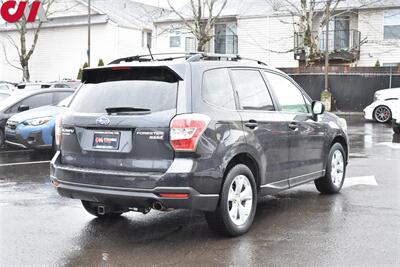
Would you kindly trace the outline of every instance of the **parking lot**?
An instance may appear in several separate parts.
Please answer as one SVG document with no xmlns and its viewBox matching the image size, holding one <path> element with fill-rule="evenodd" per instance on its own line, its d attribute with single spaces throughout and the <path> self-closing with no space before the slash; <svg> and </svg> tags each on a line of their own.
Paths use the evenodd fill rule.
<svg viewBox="0 0 400 267">
<path fill-rule="evenodd" d="M 369 266 L 400 265 L 400 137 L 395 135 L 389 126 L 373 123 L 366 123 L 361 117 L 352 116 L 348 118 L 351 146 L 350 163 L 344 188 L 340 195 L 324 196 L 319 194 L 312 183 L 260 200 L 254 224 L 249 233 L 237 238 L 230 239 L 213 234 L 208 228 L 202 213 L 180 210 L 167 213 L 152 211 L 146 215 L 131 212 L 115 220 L 102 221 L 91 216 L 81 206 L 80 201 L 60 198 L 49 182 L 49 167 L 50 153 L 15 150 L 0 153 L 0 266 L 30 265 L 105 266 L 114 265 L 129 266 L 190 265 L 285 266 L 292 265 L 315 266 L 348 266 L 352 265 Z"/>
</svg>

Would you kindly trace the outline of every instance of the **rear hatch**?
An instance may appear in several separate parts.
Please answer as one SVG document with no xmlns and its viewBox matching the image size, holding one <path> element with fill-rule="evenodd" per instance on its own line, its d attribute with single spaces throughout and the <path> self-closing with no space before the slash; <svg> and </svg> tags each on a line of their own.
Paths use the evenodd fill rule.
<svg viewBox="0 0 400 267">
<path fill-rule="evenodd" d="M 139 172 L 165 172 L 171 164 L 174 158 L 174 152 L 170 144 L 169 133 L 170 120 L 176 115 L 177 95 L 180 77 L 167 67 L 114 67 L 113 68 L 91 69 L 85 71 L 83 79 L 85 83 L 78 91 L 72 102 L 68 113 L 64 115 L 62 123 L 61 156 L 62 164 L 99 170 L 109 170 Z"/>
</svg>

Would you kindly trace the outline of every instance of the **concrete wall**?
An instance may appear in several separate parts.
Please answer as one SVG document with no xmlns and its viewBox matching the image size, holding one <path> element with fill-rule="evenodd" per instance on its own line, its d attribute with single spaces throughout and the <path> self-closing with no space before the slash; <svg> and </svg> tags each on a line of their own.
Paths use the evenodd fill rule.
<svg viewBox="0 0 400 267">
<path fill-rule="evenodd" d="M 67 78 L 76 78 L 79 69 L 87 60 L 87 26 L 45 28 L 41 32 L 37 46 L 30 62 L 31 81 L 49 81 Z M 106 63 L 118 57 L 140 54 L 142 50 L 141 43 L 141 31 L 130 29 L 121 28 L 111 23 L 92 25 L 92 49 L 91 54 L 92 66 L 96 64 L 101 57 Z M 8 60 L 18 66 L 18 57 L 15 49 L 7 39 L 7 34 L 16 41 L 20 40 L 15 32 L 0 32 L 0 76 L 0 80 L 4 80 L 18 82 L 22 80 L 22 72 L 10 66 L 5 59 L 5 54 L 1 46 L 4 42 Z M 28 35 L 28 44 L 30 44 L 32 39 L 31 31 Z"/>
</svg>

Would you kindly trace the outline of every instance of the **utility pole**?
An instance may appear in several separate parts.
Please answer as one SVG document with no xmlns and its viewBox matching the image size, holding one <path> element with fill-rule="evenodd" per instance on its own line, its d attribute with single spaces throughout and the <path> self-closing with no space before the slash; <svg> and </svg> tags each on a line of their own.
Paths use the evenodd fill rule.
<svg viewBox="0 0 400 267">
<path fill-rule="evenodd" d="M 87 51 L 88 61 L 88 65 L 90 68 L 91 64 L 91 0 L 88 0 L 88 47 Z"/>
<path fill-rule="evenodd" d="M 329 82 L 328 78 L 329 74 L 328 72 L 329 64 L 329 39 L 330 21 L 330 1 L 328 1 L 326 9 L 326 27 L 325 46 L 325 91 L 329 91 Z"/>
<path fill-rule="evenodd" d="M 332 107 L 332 94 L 329 90 L 329 74 L 328 70 L 329 66 L 329 36 L 331 11 L 330 9 L 332 1 L 333 0 L 327 0 L 326 5 L 326 21 L 325 42 L 325 88 L 324 90 L 321 94 L 321 100 L 324 104 L 327 111 L 331 111 Z"/>
</svg>

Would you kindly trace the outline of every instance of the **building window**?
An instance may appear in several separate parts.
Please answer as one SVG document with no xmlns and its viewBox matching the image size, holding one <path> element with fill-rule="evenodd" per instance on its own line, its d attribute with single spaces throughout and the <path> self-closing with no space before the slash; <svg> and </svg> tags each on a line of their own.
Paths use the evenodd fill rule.
<svg viewBox="0 0 400 267">
<path fill-rule="evenodd" d="M 395 39 L 399 40 L 400 38 L 400 9 L 394 9 L 396 10 L 391 10 L 385 11 L 384 16 L 384 39 L 386 40 Z"/>
<path fill-rule="evenodd" d="M 192 53 L 190 52 L 195 52 L 197 51 L 196 46 L 196 39 L 193 37 L 186 37 L 185 40 L 185 52 Z"/>
<path fill-rule="evenodd" d="M 181 37 L 179 36 L 170 36 L 170 47 L 172 48 L 176 48 L 181 46 Z"/>
<path fill-rule="evenodd" d="M 142 31 L 142 41 L 141 39 L 142 48 L 147 48 L 148 44 L 149 45 L 151 49 L 152 45 L 152 32 L 146 31 Z"/>
<path fill-rule="evenodd" d="M 147 32 L 147 45 L 150 47 L 148 48 L 152 48 L 152 33 L 151 32 Z"/>
</svg>

